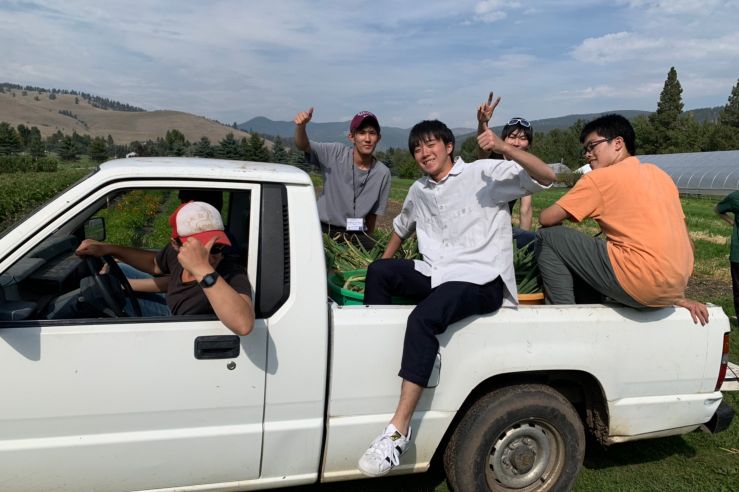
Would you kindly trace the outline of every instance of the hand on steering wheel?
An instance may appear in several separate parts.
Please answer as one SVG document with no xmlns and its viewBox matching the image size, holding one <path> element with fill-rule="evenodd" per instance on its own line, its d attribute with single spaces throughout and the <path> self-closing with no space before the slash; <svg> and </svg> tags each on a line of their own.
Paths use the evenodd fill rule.
<svg viewBox="0 0 739 492">
<path fill-rule="evenodd" d="M 119 305 L 115 298 L 118 292 L 114 292 L 111 285 L 117 285 L 130 302 L 135 316 L 139 317 L 143 315 L 137 298 L 127 278 L 114 258 L 109 255 L 105 255 L 100 258 L 108 265 L 108 273 L 116 282 L 112 284 L 105 281 L 100 271 L 102 266 L 99 259 L 95 257 L 86 255 L 82 257 L 106 305 L 115 317 L 127 317 L 128 315 Z"/>
</svg>

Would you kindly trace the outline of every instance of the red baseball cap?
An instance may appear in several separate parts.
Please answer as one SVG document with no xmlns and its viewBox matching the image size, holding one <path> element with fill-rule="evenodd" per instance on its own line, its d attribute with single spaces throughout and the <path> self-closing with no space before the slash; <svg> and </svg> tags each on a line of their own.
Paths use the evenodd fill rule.
<svg viewBox="0 0 739 492">
<path fill-rule="evenodd" d="M 354 133 L 358 129 L 369 119 L 369 124 L 375 128 L 380 133 L 380 127 L 379 122 L 376 116 L 372 113 L 368 111 L 361 111 L 355 115 L 351 121 L 350 126 L 350 133 Z"/>
<path fill-rule="evenodd" d="M 224 226 L 220 214 L 217 209 L 208 203 L 192 201 L 181 205 L 176 209 L 170 217 L 169 222 L 172 229 L 172 238 L 179 239 L 184 243 L 188 238 L 193 237 L 197 239 L 202 245 L 206 245 L 213 237 L 217 238 L 214 244 L 232 245 L 224 231 Z"/>
</svg>

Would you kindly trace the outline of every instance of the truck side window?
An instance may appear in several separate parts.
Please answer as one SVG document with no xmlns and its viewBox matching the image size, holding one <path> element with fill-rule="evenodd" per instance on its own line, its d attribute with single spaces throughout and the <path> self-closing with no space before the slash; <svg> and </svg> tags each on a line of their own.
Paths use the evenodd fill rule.
<svg viewBox="0 0 739 492">
<path fill-rule="evenodd" d="M 259 243 L 259 252 L 257 282 L 257 293 L 255 307 L 257 317 L 262 318 L 270 316 L 283 304 L 290 294 L 290 245 L 287 195 L 285 186 L 280 184 L 266 184 L 262 186 Z"/>
</svg>

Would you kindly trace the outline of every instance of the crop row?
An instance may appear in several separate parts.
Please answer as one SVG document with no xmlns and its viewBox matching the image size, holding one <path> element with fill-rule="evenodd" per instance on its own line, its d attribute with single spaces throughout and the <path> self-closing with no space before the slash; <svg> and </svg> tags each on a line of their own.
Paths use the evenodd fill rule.
<svg viewBox="0 0 739 492">
<path fill-rule="evenodd" d="M 106 242 L 133 247 L 141 247 L 147 245 L 146 237 L 149 235 L 152 222 L 159 216 L 162 203 L 169 197 L 169 193 L 158 190 L 135 190 L 120 197 L 107 208 L 98 212 L 97 216 L 105 218 L 106 224 Z"/>
<path fill-rule="evenodd" d="M 0 230 L 2 230 L 71 185 L 90 171 L 87 169 L 64 169 L 54 173 L 42 173 L 32 172 L 3 174 L 0 180 Z"/>
<path fill-rule="evenodd" d="M 54 157 L 43 157 L 36 159 L 28 155 L 4 155 L 0 157 L 0 174 L 13 173 L 42 172 L 56 172 L 59 167 L 59 160 Z"/>
</svg>

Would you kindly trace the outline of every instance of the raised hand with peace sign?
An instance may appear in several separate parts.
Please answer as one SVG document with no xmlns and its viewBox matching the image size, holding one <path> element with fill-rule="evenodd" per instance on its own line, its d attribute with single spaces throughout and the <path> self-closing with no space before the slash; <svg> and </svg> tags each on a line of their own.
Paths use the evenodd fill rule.
<svg viewBox="0 0 739 492">
<path fill-rule="evenodd" d="M 477 113 L 477 117 L 478 121 L 480 127 L 486 128 L 488 123 L 491 119 L 494 111 L 497 106 L 500 102 L 501 98 L 497 97 L 493 103 L 494 92 L 491 91 L 488 98 L 486 103 L 484 103 L 478 107 Z"/>
</svg>

